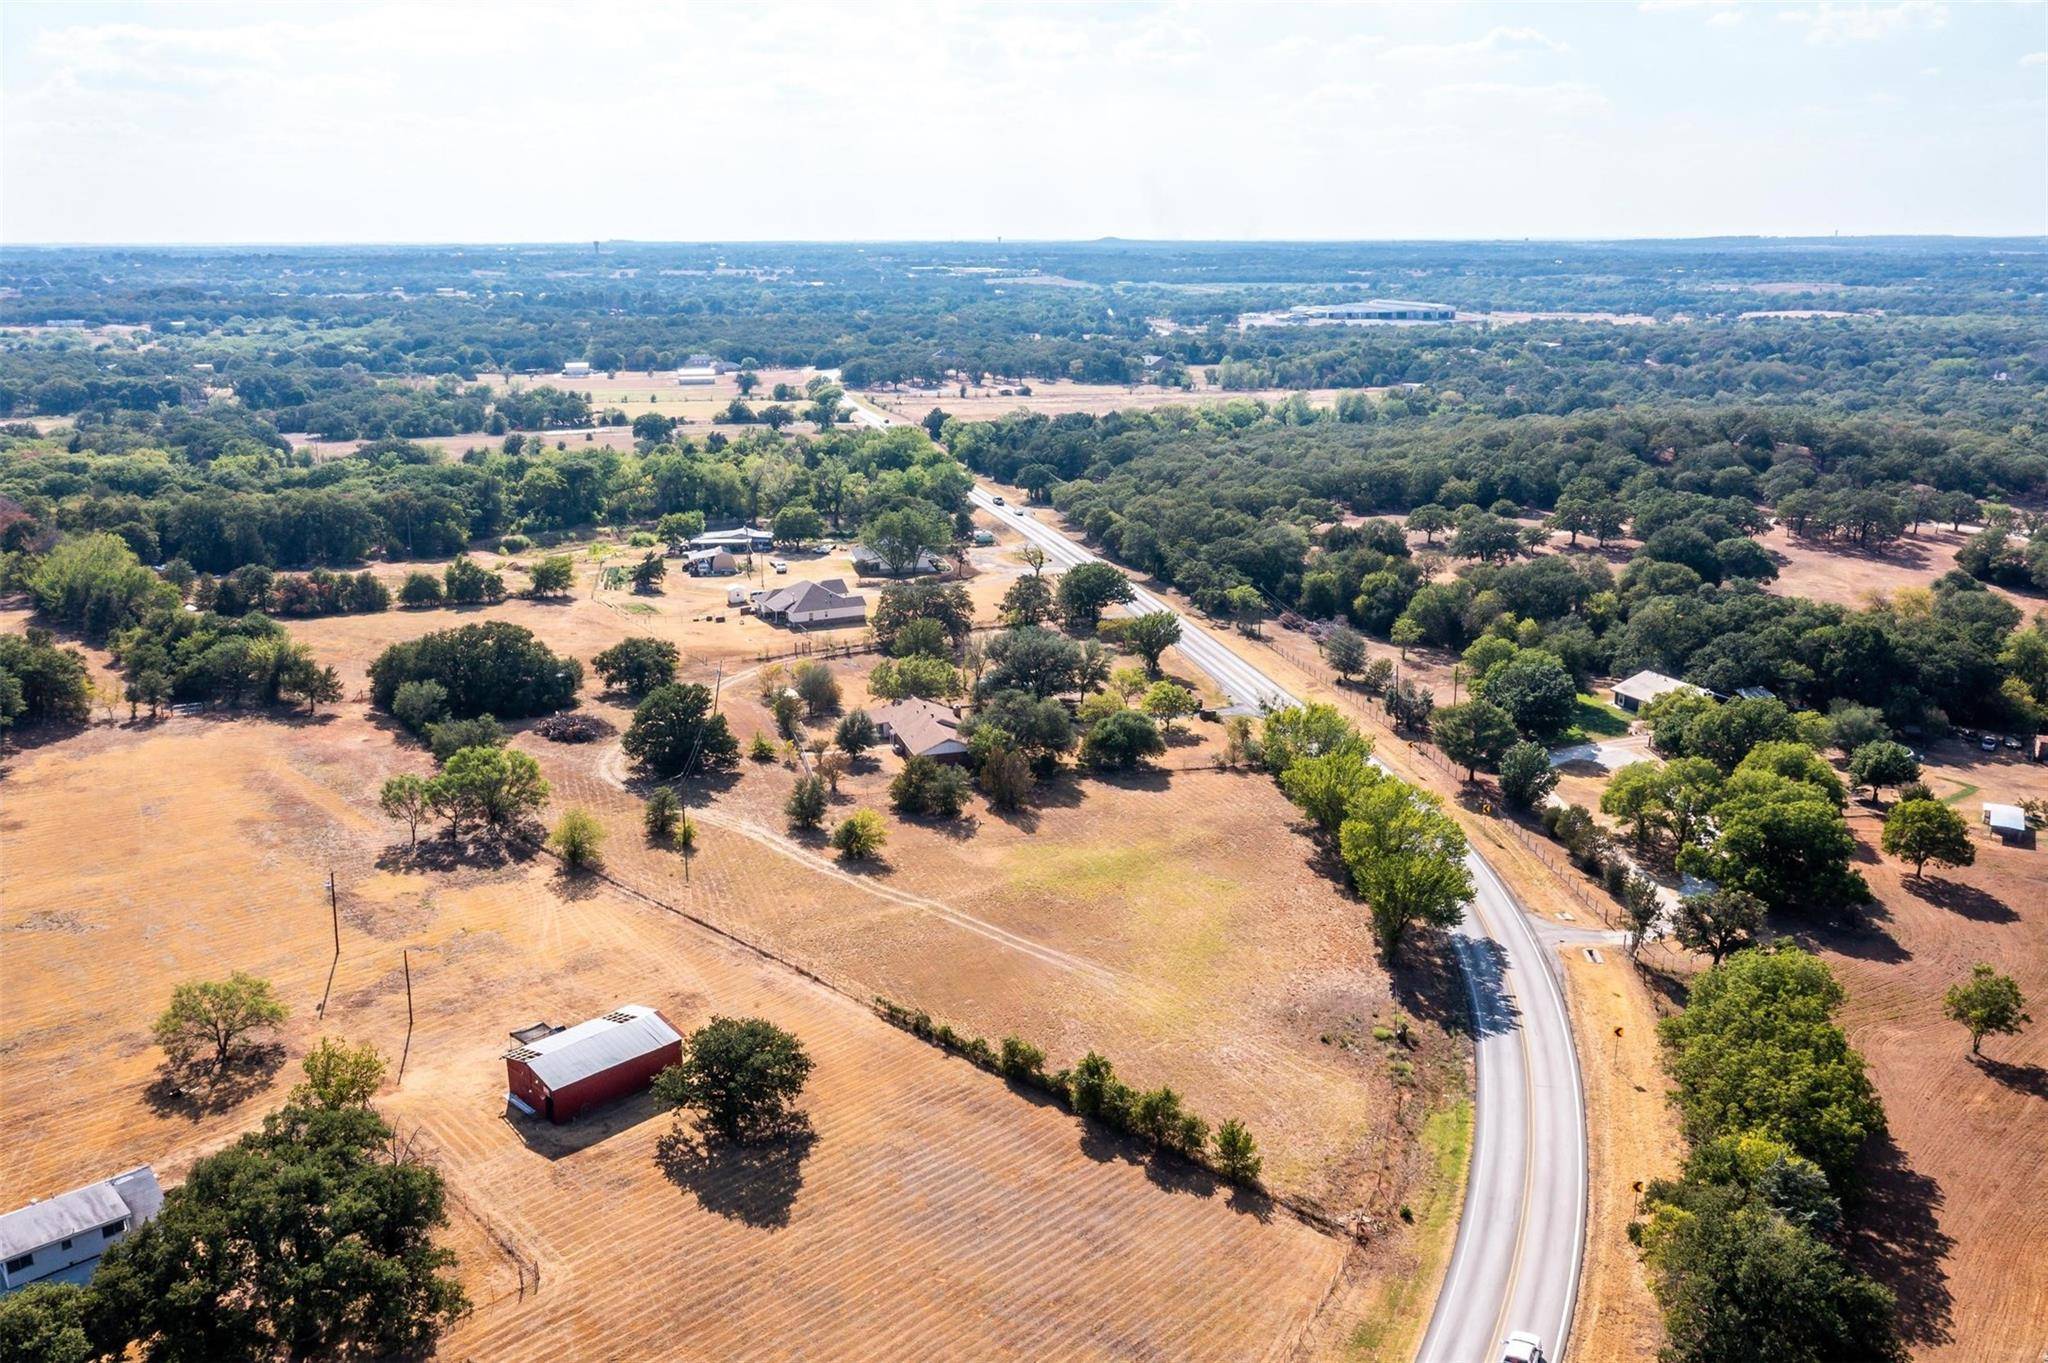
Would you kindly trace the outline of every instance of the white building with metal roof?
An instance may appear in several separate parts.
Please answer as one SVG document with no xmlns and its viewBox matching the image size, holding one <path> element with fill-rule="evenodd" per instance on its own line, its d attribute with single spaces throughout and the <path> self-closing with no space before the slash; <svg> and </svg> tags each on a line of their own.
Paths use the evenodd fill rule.
<svg viewBox="0 0 2048 1363">
<path fill-rule="evenodd" d="M 105 1249 L 136 1227 L 156 1217 L 164 1198 L 151 1166 L 141 1165 L 96 1183 L 90 1184 L 0 1215 L 0 1292 L 12 1291 L 36 1281 L 83 1282 L 87 1280 Z"/>
</svg>

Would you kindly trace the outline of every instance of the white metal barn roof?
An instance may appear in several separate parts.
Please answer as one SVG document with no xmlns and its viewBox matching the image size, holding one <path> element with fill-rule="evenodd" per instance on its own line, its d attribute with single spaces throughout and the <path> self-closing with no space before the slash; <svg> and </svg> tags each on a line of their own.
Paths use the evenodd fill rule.
<svg viewBox="0 0 2048 1363">
<path fill-rule="evenodd" d="M 1983 807 L 1983 817 L 1985 822 L 1995 829 L 2005 832 L 2022 833 L 2026 831 L 2027 823 L 2024 810 L 2016 805 L 1986 802 Z"/>
<path fill-rule="evenodd" d="M 144 1165 L 115 1176 L 0 1215 L 0 1257 L 13 1258 L 97 1228 L 133 1218 L 137 1223 L 152 1218 L 161 1206 L 162 1195 L 151 1167 Z"/>
<path fill-rule="evenodd" d="M 651 1006 L 630 1004 L 505 1053 L 505 1059 L 523 1061 L 543 1084 L 555 1091 L 680 1040 L 680 1036 Z"/>
<path fill-rule="evenodd" d="M 1659 696 L 1675 690 L 1698 691 L 1699 687 L 1651 670 L 1642 670 L 1613 687 L 1613 692 L 1617 696 L 1636 700 L 1639 704 L 1646 703 Z"/>
</svg>

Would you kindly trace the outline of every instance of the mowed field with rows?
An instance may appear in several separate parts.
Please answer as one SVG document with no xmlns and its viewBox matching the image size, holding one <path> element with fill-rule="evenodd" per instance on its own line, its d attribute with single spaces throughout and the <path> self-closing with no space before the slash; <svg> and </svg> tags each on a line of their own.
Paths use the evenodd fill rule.
<svg viewBox="0 0 2048 1363">
<path fill-rule="evenodd" d="M 406 1069 L 378 1105 L 438 1157 L 458 1206 L 452 1242 L 479 1308 L 444 1344 L 444 1357 L 786 1358 L 817 1351 L 829 1328 L 832 1357 L 1265 1357 L 1289 1352 L 1336 1281 L 1346 1243 L 1136 1154 L 1066 1115 L 886 1025 L 855 1001 L 602 883 L 565 881 L 546 859 L 417 871 L 387 852 L 393 833 L 371 802 L 384 774 L 418 760 L 353 706 L 322 720 L 180 718 L 138 728 L 108 726 L 10 758 L 3 839 L 9 890 L 0 923 L 0 1038 L 16 1091 L 39 1095 L 0 1114 L 0 1136 L 10 1150 L 0 1195 L 10 1205 L 146 1160 L 171 1179 L 274 1107 L 317 1035 L 372 1042 Z M 685 1030 L 718 1013 L 765 1015 L 798 1033 L 819 1063 L 804 1101 L 811 1138 L 738 1163 L 687 1148 L 660 1158 L 671 1123 L 641 1100 L 558 1132 L 506 1119 L 501 1095 L 507 1030 L 542 1017 L 567 1023 L 627 1000 L 657 1005 Z M 158 1087 L 148 1024 L 177 981 L 241 968 L 270 978 L 293 1010 L 279 1063 L 212 1111 Z M 331 866 L 340 885 L 341 955 L 336 963 L 324 881 Z M 409 954 L 416 1020 L 408 1046 L 402 950 Z"/>
</svg>

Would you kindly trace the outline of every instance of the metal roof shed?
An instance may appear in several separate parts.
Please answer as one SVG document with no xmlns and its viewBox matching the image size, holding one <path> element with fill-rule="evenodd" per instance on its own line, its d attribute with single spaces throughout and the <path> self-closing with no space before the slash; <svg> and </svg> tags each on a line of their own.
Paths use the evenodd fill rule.
<svg viewBox="0 0 2048 1363">
<path fill-rule="evenodd" d="M 505 1052 L 509 1095 L 529 1110 L 556 1122 L 568 1121 L 589 1109 L 647 1087 L 657 1073 L 680 1060 L 681 1035 L 655 1008 L 630 1003 L 605 1014 Z"/>
<path fill-rule="evenodd" d="M 1986 802 L 1983 806 L 1982 821 L 1989 826 L 2003 839 L 2009 842 L 2022 842 L 2030 840 L 2031 832 L 2024 809 L 2016 805 Z"/>
</svg>

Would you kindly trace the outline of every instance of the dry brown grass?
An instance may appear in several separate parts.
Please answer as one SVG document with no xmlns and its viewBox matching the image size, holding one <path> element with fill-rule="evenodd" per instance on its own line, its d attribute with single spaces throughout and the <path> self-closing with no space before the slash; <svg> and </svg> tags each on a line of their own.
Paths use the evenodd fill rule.
<svg viewBox="0 0 2048 1363">
<path fill-rule="evenodd" d="M 638 798 L 605 750 L 515 739 L 541 759 L 562 806 L 585 804 L 611 827 L 608 869 L 634 896 L 516 861 L 428 870 L 386 852 L 399 832 L 374 812 L 375 788 L 393 771 L 428 765 L 361 707 L 367 663 L 388 642 L 472 619 L 512 619 L 581 658 L 633 632 L 677 638 L 692 677 L 725 669 L 727 706 L 742 736 L 768 724 L 748 677 L 758 645 L 736 627 L 695 621 L 677 589 L 640 615 L 591 598 L 586 577 L 573 600 L 291 622 L 356 697 L 318 720 L 213 716 L 94 728 L 11 758 L 3 837 L 9 889 L 0 928 L 0 1038 L 13 1072 L 52 1097 L 0 1117 L 12 1149 L 0 1201 L 44 1194 L 130 1161 L 151 1160 L 171 1179 L 275 1105 L 296 1058 L 325 1030 L 399 1054 L 405 1039 L 400 949 L 409 949 L 420 1016 L 402 1082 L 379 1102 L 440 1152 L 458 1202 L 455 1242 L 482 1310 L 450 1342 L 455 1357 L 574 1349 L 643 1356 L 681 1337 L 720 1356 L 779 1356 L 826 1328 L 839 1356 L 1253 1357 L 1341 1353 L 1391 1281 L 1428 1280 L 1448 1223 L 1407 1228 L 1393 1210 L 1442 1203 L 1442 1174 L 1423 1134 L 1464 1088 L 1468 1049 L 1433 1000 L 1457 996 L 1445 963 L 1422 954 L 1391 979 L 1373 961 L 1359 911 L 1335 885 L 1268 779 L 1208 768 L 1216 727 L 1193 725 L 1168 760 L 1195 770 L 1054 782 L 1031 813 L 949 827 L 896 819 L 886 863 L 848 873 L 784 831 L 779 809 L 792 773 L 749 765 L 728 788 L 694 792 L 704 842 L 690 863 L 641 839 Z M 632 1104 L 562 1137 L 514 1127 L 499 1115 L 504 1032 L 541 1014 L 565 1022 L 627 997 L 660 1005 L 685 1026 L 717 1011 L 775 1015 L 807 1038 L 822 1065 L 807 1102 L 818 1138 L 801 1160 L 683 1160 L 665 1177 L 653 1161 L 665 1125 Z M 1204 1179 L 1135 1159 L 1121 1145 L 882 1025 L 850 998 L 892 996 L 992 1040 L 1014 1031 L 1067 1064 L 1093 1046 L 1135 1084 L 1170 1083 L 1209 1117 L 1241 1116 L 1260 1137 L 1272 1186 L 1358 1220 L 1369 1240 L 1350 1247 L 1277 1212 L 1251 1215 Z M 281 1069 L 258 1071 L 206 1108 L 160 1092 L 146 1024 L 177 981 L 242 968 L 270 977 L 293 1007 Z M 841 992 L 727 948 L 654 901 L 760 943 Z M 1370 1029 L 1397 1011 L 1418 1022 L 1413 1082 Z M 976 599 L 988 605 L 1020 567 L 1003 545 L 977 554 Z M 330 865 L 340 880 L 343 950 L 323 1020 L 332 952 L 323 881 Z M 851 778 L 840 805 L 884 803 L 892 756 Z M 867 658 L 837 663 L 857 704 Z M 588 708 L 623 725 L 625 709 L 599 697 Z"/>
<path fill-rule="evenodd" d="M 1770 592 L 1858 608 L 1870 605 L 1873 599 L 1911 588 L 1925 588 L 1955 567 L 1955 554 L 1970 535 L 1924 525 L 1919 533 L 1906 535 L 1881 554 L 1860 552 L 1824 541 L 1799 539 L 1781 524 L 1756 537 L 1778 564 L 1781 575 L 1766 587 Z M 2048 604 L 2040 594 L 1990 587 L 2030 615 Z"/>
<path fill-rule="evenodd" d="M 1596 964 L 1579 945 L 1559 949 L 1585 1085 L 1591 1178 L 1585 1251 L 1572 1335 L 1574 1358 L 1600 1363 L 1627 1363 L 1651 1356 L 1663 1341 L 1661 1319 L 1626 1227 L 1636 1214 L 1640 1188 L 1652 1179 L 1675 1174 L 1684 1149 L 1675 1112 L 1665 1098 L 1667 1088 L 1655 1028 L 1661 1001 L 1617 947 L 1593 948 L 1602 959 Z"/>
<path fill-rule="evenodd" d="M 784 1357 L 804 1339 L 829 1338 L 844 1357 L 1250 1357 L 1284 1355 L 1331 1285 L 1345 1246 L 1287 1217 L 1241 1206 L 1204 1180 L 1136 1158 L 1116 1142 L 883 1024 L 862 1006 L 599 883 L 565 881 L 544 861 L 430 873 L 376 863 L 391 834 L 365 803 L 393 759 L 387 737 L 354 717 L 309 729 L 254 718 L 103 729 L 17 757 L 9 779 L 4 1034 L 15 1083 L 44 1096 L 0 1115 L 11 1157 L 0 1198 L 41 1196 L 129 1161 L 151 1160 L 171 1178 L 273 1105 L 290 1072 L 252 1073 L 245 1092 L 214 1112 L 148 1096 L 158 1062 L 146 1025 L 175 981 L 242 967 L 271 978 L 295 1012 L 282 1040 L 293 1057 L 326 1031 L 400 1054 L 406 1039 L 401 947 L 410 951 L 418 1017 L 402 1080 L 378 1099 L 393 1120 L 421 1132 L 448 1174 L 460 1211 L 451 1235 L 480 1308 L 447 1342 L 450 1357 L 650 1356 L 684 1339 L 713 1357 Z M 800 1033 L 820 1064 L 805 1100 L 815 1139 L 759 1156 L 656 1157 L 668 1123 L 631 1101 L 586 1124 L 550 1131 L 501 1116 L 505 1031 L 540 1016 L 569 1021 L 626 998 L 655 1003 L 686 1028 L 717 1012 L 767 1015 Z M 325 1019 L 316 1017 L 332 954 L 322 879 L 332 865 L 342 882 L 342 953 Z M 802 893 L 778 859 L 776 894 Z M 714 832 L 702 861 L 724 861 Z"/>
</svg>

